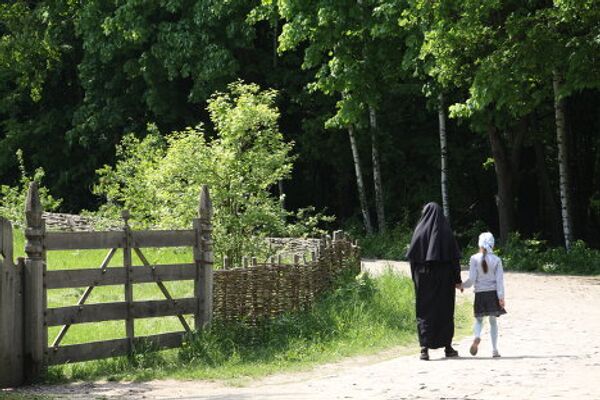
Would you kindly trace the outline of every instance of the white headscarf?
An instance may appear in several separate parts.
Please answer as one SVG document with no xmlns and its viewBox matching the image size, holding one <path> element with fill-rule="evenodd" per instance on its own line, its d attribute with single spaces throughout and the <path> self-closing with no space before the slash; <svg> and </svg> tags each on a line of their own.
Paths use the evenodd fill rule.
<svg viewBox="0 0 600 400">
<path fill-rule="evenodd" d="M 493 234 L 489 232 L 485 232 L 479 235 L 479 237 L 478 244 L 480 248 L 484 248 L 488 253 L 492 253 L 495 242 Z"/>
</svg>

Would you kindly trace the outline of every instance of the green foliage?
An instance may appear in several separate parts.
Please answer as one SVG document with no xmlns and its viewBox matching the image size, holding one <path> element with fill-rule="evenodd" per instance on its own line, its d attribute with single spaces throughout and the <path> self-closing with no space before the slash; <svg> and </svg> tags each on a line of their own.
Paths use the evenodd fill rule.
<svg viewBox="0 0 600 400">
<path fill-rule="evenodd" d="M 47 171 L 46 182 L 52 193 L 64 198 L 66 207 L 78 207 L 90 194 L 88 188 L 95 168 L 90 168 L 90 164 L 94 165 L 102 154 L 97 147 L 93 153 L 83 152 L 80 146 L 66 143 L 65 133 L 70 127 L 74 110 L 83 95 L 77 77 L 77 61 L 79 57 L 79 46 L 74 30 L 74 21 L 79 2 L 71 1 L 37 1 L 12 0 L 0 2 L 0 183 L 14 185 L 19 181 L 18 159 L 14 155 L 19 148 L 28 156 L 27 163 L 37 167 L 42 167 Z"/>
<path fill-rule="evenodd" d="M 19 163 L 19 169 L 21 177 L 17 186 L 0 185 L 0 216 L 4 217 L 11 221 L 17 226 L 24 226 L 25 222 L 25 204 L 30 183 L 35 182 L 38 184 L 40 199 L 42 206 L 45 211 L 54 211 L 59 207 L 62 200 L 53 198 L 48 189 L 42 185 L 42 181 L 45 175 L 43 168 L 37 168 L 34 172 L 33 176 L 28 175 L 25 168 L 22 150 L 18 150 L 17 155 Z"/>
<path fill-rule="evenodd" d="M 215 251 L 228 256 L 235 263 L 244 255 L 260 255 L 266 251 L 264 238 L 268 235 L 291 235 L 298 236 L 315 231 L 320 221 L 326 218 L 307 209 L 299 211 L 295 216 L 299 221 L 294 225 L 287 225 L 286 220 L 291 214 L 282 209 L 280 200 L 272 195 L 272 187 L 289 176 L 294 158 L 291 154 L 293 143 L 285 142 L 278 128 L 279 111 L 275 105 L 276 92 L 272 90 L 260 90 L 257 85 L 238 82 L 230 85 L 228 92 L 215 94 L 211 98 L 208 108 L 216 133 L 215 137 L 208 139 L 202 126 L 172 133 L 163 138 L 152 125 L 147 136 L 141 140 L 131 135 L 125 137 L 117 149 L 118 162 L 114 167 L 106 166 L 98 171 L 100 179 L 94 192 L 105 197 L 108 203 L 100 208 L 103 215 L 118 217 L 118 210 L 125 208 L 130 210 L 134 223 L 144 226 L 189 227 L 193 218 L 197 216 L 199 194 L 202 183 L 209 186 L 214 209 L 213 221 L 214 225 Z"/>
<path fill-rule="evenodd" d="M 376 233 L 371 235 L 367 235 L 359 240 L 359 244 L 361 248 L 361 256 L 368 258 L 373 258 L 391 260 L 406 260 L 405 256 L 411 241 L 412 235 L 412 229 L 408 228 L 404 223 L 388 230 L 384 233 Z"/>
<path fill-rule="evenodd" d="M 3 35 L 0 44 L 0 76 L 15 82 L 17 87 L 12 92 L 12 97 L 0 99 L 0 111 L 8 106 L 5 102 L 17 100 L 20 94 L 24 94 L 35 102 L 40 101 L 47 76 L 54 67 L 59 58 L 59 51 L 53 37 L 45 32 L 43 24 L 44 14 L 48 13 L 49 5 L 44 5 L 31 9 L 24 0 L 0 4 L 0 33 L 4 31 L 14 33 Z"/>
<path fill-rule="evenodd" d="M 467 99 L 451 107 L 451 115 L 468 118 L 479 112 L 493 110 L 505 112 L 513 116 L 522 116 L 530 113 L 542 103 L 552 99 L 552 73 L 557 71 L 566 76 L 566 86 L 562 95 L 568 95 L 583 88 L 599 87 L 600 72 L 597 67 L 598 59 L 598 41 L 592 38 L 598 35 L 598 7 L 592 6 L 593 0 L 575 3 L 571 1 L 557 2 L 535 1 L 516 3 L 491 0 L 485 1 L 461 1 L 431 2 L 422 0 L 415 2 L 411 10 L 412 23 L 422 23 L 425 27 L 425 40 L 421 49 L 421 58 L 433 58 L 429 72 L 442 86 L 464 88 L 469 94 Z"/>
<path fill-rule="evenodd" d="M 105 136 L 118 140 L 122 130 L 140 132 L 148 121 L 155 121 L 161 128 L 170 130 L 197 120 L 197 104 L 203 104 L 211 94 L 236 77 L 241 65 L 235 54 L 251 46 L 253 30 L 244 20 L 252 4 L 243 0 L 221 1 L 182 1 L 162 0 L 149 3 L 137 0 L 130 0 L 108 3 L 102 0 L 89 0 L 81 3 L 76 19 L 77 34 L 85 51 L 79 66 L 79 76 L 86 94 L 74 116 L 75 125 L 68 136 L 89 146 L 102 143 Z"/>
<path fill-rule="evenodd" d="M 551 189 L 557 202 L 557 178 L 555 152 L 552 73 L 555 69 L 565 80 L 560 95 L 566 97 L 573 158 L 571 175 L 575 232 L 593 246 L 598 246 L 600 219 L 595 193 L 600 177 L 598 112 L 600 79 L 600 8 L 595 0 L 533 0 L 528 2 L 395 0 L 350 2 L 338 0 L 186 1 L 160 0 L 148 2 L 137 0 L 103 1 L 7 0 L 0 5 L 0 185 L 18 186 L 20 177 L 15 151 L 22 148 L 32 169 L 42 166 L 47 173 L 43 181 L 53 194 L 63 199 L 62 211 L 78 212 L 83 208 L 96 209 L 100 203 L 90 192 L 98 167 L 115 162 L 114 148 L 128 131 L 143 138 L 148 122 L 156 123 L 156 140 L 163 140 L 158 132 L 182 131 L 187 126 L 210 123 L 204 108 L 209 95 L 237 77 L 280 90 L 281 130 L 287 141 L 294 140 L 298 159 L 290 181 L 285 181 L 286 207 L 296 209 L 311 204 L 331 210 L 343 224 L 359 212 L 350 148 L 340 131 L 325 132 L 325 128 L 356 124 L 357 140 L 367 183 L 370 179 L 370 139 L 364 135 L 369 105 L 377 111 L 380 153 L 388 219 L 401 222 L 403 210 L 417 211 L 423 203 L 439 198 L 439 143 L 437 136 L 437 117 L 431 107 L 436 94 L 442 91 L 454 115 L 469 122 L 448 121 L 450 199 L 455 226 L 459 231 L 480 218 L 493 227 L 497 216 L 493 182 L 494 164 L 484 161 L 489 157 L 489 145 L 484 135 L 472 136 L 487 124 L 496 124 L 505 139 L 514 136 L 515 120 L 528 124 L 521 165 L 515 173 L 518 199 L 543 199 L 542 185 L 529 184 L 540 176 L 529 160 L 533 142 L 544 144 Z M 540 232 L 558 245 L 557 222 L 538 216 L 517 221 L 522 232 Z M 545 205 L 532 201 L 518 201 L 519 215 L 533 215 Z M 454 218 L 464 211 L 469 218 Z M 373 196 L 367 184 L 368 201 Z"/>
<path fill-rule="evenodd" d="M 518 234 L 514 234 L 499 253 L 507 269 L 521 271 L 531 271 L 552 273 L 575 274 L 600 274 L 600 250 L 591 249 L 582 241 L 576 241 L 568 251 L 561 247 L 557 248 L 548 248 L 544 241 L 534 239 L 528 240 L 524 240 Z"/>
<path fill-rule="evenodd" d="M 412 58 L 406 54 L 406 43 L 416 38 L 409 30 L 399 28 L 396 22 L 404 6 L 392 1 L 376 4 L 369 2 L 358 2 L 350 4 L 345 2 L 288 0 L 278 2 L 281 16 L 285 21 L 279 40 L 279 51 L 285 52 L 305 45 L 303 68 L 315 70 L 315 77 L 309 88 L 330 95 L 335 95 L 337 99 L 336 114 L 326 122 L 328 127 L 344 127 L 350 124 L 365 124 L 366 109 L 368 105 L 378 109 L 384 100 L 383 93 L 397 87 L 409 74 L 404 69 L 406 60 Z"/>
</svg>

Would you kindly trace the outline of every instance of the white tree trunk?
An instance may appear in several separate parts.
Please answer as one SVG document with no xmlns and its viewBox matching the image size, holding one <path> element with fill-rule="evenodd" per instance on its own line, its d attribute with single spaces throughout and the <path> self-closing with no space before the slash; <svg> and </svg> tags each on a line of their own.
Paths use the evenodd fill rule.
<svg viewBox="0 0 600 400">
<path fill-rule="evenodd" d="M 350 141 L 353 158 L 360 204 L 364 223 L 367 234 L 372 234 L 373 230 L 368 207 L 366 192 L 364 184 L 362 170 L 358 148 L 356 143 L 354 129 L 353 125 L 348 125 L 348 133 Z"/>
<path fill-rule="evenodd" d="M 441 190 L 443 209 L 445 217 L 450 221 L 450 215 L 448 195 L 447 161 L 447 148 L 446 125 L 446 121 L 445 108 L 443 94 L 440 93 L 438 97 L 439 103 L 438 113 L 440 142 L 441 158 Z"/>
<path fill-rule="evenodd" d="M 376 111 L 373 106 L 369 106 L 369 116 L 371 136 L 372 152 L 373 175 L 375 192 L 375 198 L 379 232 L 384 232 L 386 224 L 385 217 L 383 188 L 381 176 L 381 171 L 378 147 L 377 122 Z"/>
<path fill-rule="evenodd" d="M 273 22 L 273 26 L 272 61 L 273 70 L 276 71 L 278 64 L 277 43 L 278 45 L 278 28 L 279 30 L 278 21 L 278 17 L 277 2 L 273 2 L 273 16 L 274 20 Z M 285 194 L 283 184 L 283 180 L 280 179 L 278 182 L 278 186 L 279 196 L 281 206 L 285 211 Z"/>
<path fill-rule="evenodd" d="M 570 249 L 572 239 L 571 220 L 569 209 L 569 190 L 567 146 L 565 123 L 565 108 L 564 99 L 559 95 L 562 84 L 562 78 L 558 72 L 554 71 L 553 81 L 556 128 L 558 153 L 559 173 L 559 178 L 562 220 L 566 250 Z"/>
</svg>

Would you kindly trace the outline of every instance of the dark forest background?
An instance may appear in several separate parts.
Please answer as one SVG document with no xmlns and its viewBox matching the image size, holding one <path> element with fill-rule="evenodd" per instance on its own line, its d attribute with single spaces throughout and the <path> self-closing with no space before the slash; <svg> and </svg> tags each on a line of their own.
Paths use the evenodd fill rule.
<svg viewBox="0 0 600 400">
<path fill-rule="evenodd" d="M 211 94 L 238 79 L 279 90 L 280 128 L 286 139 L 294 141 L 296 160 L 291 178 L 282 182 L 286 208 L 295 209 L 312 205 L 336 216 L 335 225 L 363 232 L 364 228 L 348 126 L 353 127 L 363 175 L 368 210 L 375 223 L 377 211 L 372 151 L 375 142 L 379 155 L 386 228 L 414 225 L 422 206 L 429 201 L 441 202 L 440 177 L 439 93 L 444 95 L 442 110 L 447 120 L 448 196 L 453 229 L 467 233 L 483 227 L 499 233 L 502 220 L 496 199 L 502 179 L 510 179 L 513 219 L 507 229 L 557 245 L 563 244 L 555 98 L 564 104 L 568 184 L 573 239 L 582 239 L 592 246 L 600 246 L 600 14 L 598 1 L 447 1 L 443 6 L 427 1 L 281 1 L 135 0 L 43 1 L 4 0 L 0 8 L 0 185 L 16 185 L 20 177 L 17 149 L 21 149 L 28 172 L 42 166 L 46 173 L 43 183 L 55 197 L 64 199 L 59 211 L 74 213 L 96 209 L 105 200 L 92 194 L 97 168 L 115 163 L 115 147 L 126 133 L 145 134 L 147 123 L 155 123 L 162 133 L 209 121 L 205 103 Z M 498 153 L 493 152 L 492 128 L 499 132 L 502 150 L 517 157 L 509 162 L 509 178 L 498 176 Z M 376 109 L 376 128 L 370 117 Z M 521 142 L 514 141 L 520 131 Z"/>
</svg>

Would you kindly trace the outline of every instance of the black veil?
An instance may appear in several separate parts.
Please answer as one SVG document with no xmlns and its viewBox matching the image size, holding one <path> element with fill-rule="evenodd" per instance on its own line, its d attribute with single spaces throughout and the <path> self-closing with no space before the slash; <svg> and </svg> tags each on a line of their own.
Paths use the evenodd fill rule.
<svg viewBox="0 0 600 400">
<path fill-rule="evenodd" d="M 425 205 L 421 218 L 414 231 L 409 249 L 406 255 L 409 261 L 419 262 L 438 261 L 450 261 L 460 259 L 461 253 L 459 249 L 453 233 L 448 221 L 443 214 L 442 208 L 436 202 L 432 202 Z"/>
</svg>

